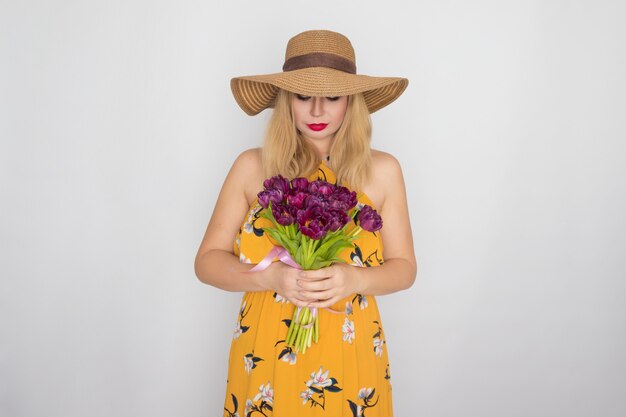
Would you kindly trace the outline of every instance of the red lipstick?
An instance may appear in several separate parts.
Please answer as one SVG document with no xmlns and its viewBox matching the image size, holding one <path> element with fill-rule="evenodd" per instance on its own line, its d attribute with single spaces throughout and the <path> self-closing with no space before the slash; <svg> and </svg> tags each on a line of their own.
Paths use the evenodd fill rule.
<svg viewBox="0 0 626 417">
<path fill-rule="evenodd" d="M 307 124 L 307 125 L 311 130 L 316 131 L 320 131 L 326 128 L 327 124 L 321 123 L 319 124 Z"/>
</svg>

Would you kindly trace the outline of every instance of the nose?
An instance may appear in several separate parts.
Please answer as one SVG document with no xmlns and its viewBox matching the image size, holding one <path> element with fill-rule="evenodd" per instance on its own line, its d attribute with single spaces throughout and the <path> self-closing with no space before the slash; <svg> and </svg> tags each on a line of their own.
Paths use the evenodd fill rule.
<svg viewBox="0 0 626 417">
<path fill-rule="evenodd" d="M 323 104 L 323 97 L 311 97 L 311 107 L 310 112 L 311 116 L 317 117 L 323 115 L 324 111 Z"/>
</svg>

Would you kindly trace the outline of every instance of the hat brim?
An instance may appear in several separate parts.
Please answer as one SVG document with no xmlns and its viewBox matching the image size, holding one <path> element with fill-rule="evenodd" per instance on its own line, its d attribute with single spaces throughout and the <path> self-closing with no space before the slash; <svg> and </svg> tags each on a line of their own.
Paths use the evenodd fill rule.
<svg viewBox="0 0 626 417">
<path fill-rule="evenodd" d="M 236 101 L 247 115 L 256 115 L 268 107 L 272 107 L 279 88 L 295 93 L 310 96 L 342 96 L 363 93 L 369 112 L 373 113 L 396 100 L 404 91 L 408 85 L 408 79 L 399 77 L 377 77 L 348 73 L 330 68 L 316 67 L 270 74 L 236 77 L 231 79 L 230 86 Z"/>
</svg>

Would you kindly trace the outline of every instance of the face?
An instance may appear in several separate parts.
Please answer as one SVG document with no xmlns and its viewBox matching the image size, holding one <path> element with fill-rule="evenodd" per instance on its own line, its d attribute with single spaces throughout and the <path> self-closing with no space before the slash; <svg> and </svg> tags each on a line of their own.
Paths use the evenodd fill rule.
<svg viewBox="0 0 626 417">
<path fill-rule="evenodd" d="M 310 140 L 318 142 L 322 142 L 326 141 L 330 142 L 342 124 L 347 107 L 348 100 L 348 96 L 328 97 L 316 97 L 294 94 L 292 105 L 293 116 L 296 127 L 304 137 Z"/>
</svg>

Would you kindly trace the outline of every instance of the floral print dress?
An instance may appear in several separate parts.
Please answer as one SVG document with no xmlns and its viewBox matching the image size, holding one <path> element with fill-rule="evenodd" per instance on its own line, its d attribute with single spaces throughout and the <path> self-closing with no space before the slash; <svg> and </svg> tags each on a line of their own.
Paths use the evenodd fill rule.
<svg viewBox="0 0 626 417">
<path fill-rule="evenodd" d="M 382 323 L 375 298 L 369 295 L 353 294 L 336 303 L 330 310 L 319 309 L 319 341 L 302 353 L 296 353 L 284 343 L 295 306 L 274 291 L 245 292 L 235 321 L 228 366 L 228 375 L 223 417 L 255 417 L 259 416 L 290 417 L 302 416 L 392 417 L 392 392 L 387 348 Z M 234 242 L 234 251 L 243 263 L 258 264 L 274 246 L 261 228 L 270 226 L 269 220 L 259 217 L 261 206 L 255 201 L 252 205 Z M 379 233 L 362 230 L 359 238 L 353 242 L 353 247 L 342 252 L 341 258 L 355 267 L 376 267 L 383 264 L 382 241 Z M 323 161 L 309 180 L 322 179 L 336 184 L 335 175 Z M 360 195 L 358 203 L 373 206 L 367 195 Z"/>
</svg>

